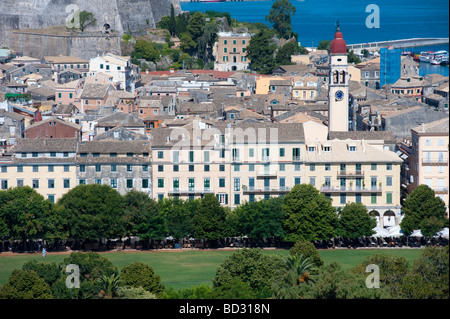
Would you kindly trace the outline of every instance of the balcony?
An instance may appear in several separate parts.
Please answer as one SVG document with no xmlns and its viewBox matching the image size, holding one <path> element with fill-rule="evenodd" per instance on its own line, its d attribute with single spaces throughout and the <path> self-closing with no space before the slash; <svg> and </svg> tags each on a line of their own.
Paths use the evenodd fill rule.
<svg viewBox="0 0 450 319">
<path fill-rule="evenodd" d="M 359 186 L 336 187 L 328 186 L 322 186 L 320 190 L 321 192 L 326 193 L 381 193 L 382 191 L 382 187 L 372 187 L 368 188 Z"/>
<path fill-rule="evenodd" d="M 448 194 L 448 188 L 446 187 L 433 187 L 432 189 L 434 190 L 435 194 Z"/>
<path fill-rule="evenodd" d="M 342 170 L 337 173 L 337 178 L 363 178 L 364 176 L 364 171 L 360 170 L 357 170 L 352 172 L 344 170 Z"/>
<path fill-rule="evenodd" d="M 423 158 L 422 161 L 422 166 L 439 166 L 444 165 L 444 166 L 448 165 L 448 158 L 437 158 L 439 159 L 431 158 Z"/>
<path fill-rule="evenodd" d="M 277 188 L 272 187 L 268 186 L 264 186 L 263 188 L 257 188 L 252 186 L 247 188 L 248 187 L 244 186 L 241 188 L 243 189 L 243 193 L 245 194 L 254 193 L 252 194 L 259 193 L 266 193 L 279 194 L 283 194 L 287 193 L 292 189 L 289 187 L 285 186 L 281 186 Z"/>
<path fill-rule="evenodd" d="M 211 193 L 214 194 L 214 191 L 210 188 L 206 188 L 202 190 L 190 188 L 186 190 L 186 189 L 173 188 L 172 190 L 168 192 L 169 194 L 186 195 L 198 195 Z"/>
<path fill-rule="evenodd" d="M 277 175 L 277 170 L 275 169 L 261 169 L 256 172 L 257 178 L 272 177 L 276 177 Z"/>
</svg>

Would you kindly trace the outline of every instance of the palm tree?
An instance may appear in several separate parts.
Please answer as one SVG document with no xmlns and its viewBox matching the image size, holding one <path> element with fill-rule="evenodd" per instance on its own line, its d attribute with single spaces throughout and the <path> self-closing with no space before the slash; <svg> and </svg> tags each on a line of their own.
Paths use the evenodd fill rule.
<svg viewBox="0 0 450 319">
<path fill-rule="evenodd" d="M 301 298 L 299 295 L 299 288 L 301 284 L 308 284 L 314 282 L 314 274 L 316 271 L 315 265 L 302 255 L 295 255 L 293 256 L 289 256 L 284 259 L 285 265 L 285 270 L 277 277 L 276 277 L 272 286 L 274 299 L 292 299 Z"/>
<path fill-rule="evenodd" d="M 99 294 L 102 298 L 108 299 L 112 299 L 113 297 L 117 295 L 118 288 L 120 287 L 120 276 L 117 274 L 113 274 L 109 276 L 104 275 L 100 278 L 102 289 Z"/>
</svg>

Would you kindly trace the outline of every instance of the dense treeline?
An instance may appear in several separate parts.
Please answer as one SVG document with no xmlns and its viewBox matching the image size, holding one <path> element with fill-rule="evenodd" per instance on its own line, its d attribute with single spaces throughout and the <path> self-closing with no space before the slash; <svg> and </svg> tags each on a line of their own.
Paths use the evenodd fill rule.
<svg viewBox="0 0 450 319">
<path fill-rule="evenodd" d="M 61 241 L 69 241 L 79 245 L 80 242 L 97 242 L 101 239 L 112 240 L 124 238 L 137 237 L 143 242 L 142 248 L 155 248 L 149 244 L 169 238 L 175 243 L 182 243 L 184 239 L 202 240 L 208 247 L 229 246 L 232 242 L 223 242 L 228 238 L 248 238 L 261 245 L 275 246 L 280 243 L 289 246 L 300 240 L 310 241 L 319 241 L 337 237 L 351 238 L 359 238 L 372 235 L 376 222 L 368 213 L 366 207 L 360 203 L 348 203 L 344 208 L 337 210 L 333 207 L 330 199 L 309 184 L 299 184 L 283 197 L 275 197 L 254 202 L 244 202 L 234 209 L 222 206 L 214 194 L 206 194 L 202 199 L 184 200 L 176 198 L 167 198 L 157 201 L 149 197 L 147 193 L 132 190 L 123 196 L 116 190 L 107 185 L 90 184 L 77 186 L 65 194 L 54 204 L 29 187 L 18 187 L 0 191 L 0 240 L 11 242 L 25 242 L 45 240 L 47 245 Z M 401 224 L 403 230 L 406 236 L 414 230 L 423 227 L 423 234 L 430 237 L 449 224 L 445 214 L 445 205 L 427 185 L 422 185 L 405 200 L 404 207 L 406 215 Z M 84 247 L 75 245 L 76 250 Z M 26 247 L 21 250 L 34 250 Z"/>
<path fill-rule="evenodd" d="M 96 253 L 72 253 L 59 264 L 31 261 L 24 264 L 21 269 L 14 269 L 7 282 L 0 286 L 0 299 L 162 299 L 329 299 L 449 299 L 449 247 L 426 247 L 411 266 L 405 258 L 387 254 L 374 253 L 361 263 L 350 269 L 345 269 L 338 262 L 324 263 L 316 249 L 310 242 L 298 241 L 287 256 L 268 254 L 257 248 L 245 248 L 237 250 L 219 265 L 210 285 L 204 283 L 198 286 L 177 290 L 165 287 L 160 275 L 156 273 L 151 265 L 141 262 L 134 262 L 119 269 L 106 258 Z M 79 286 L 76 290 L 71 287 L 77 280 L 66 270 L 69 265 L 79 267 Z M 370 278 L 366 268 L 375 265 L 379 268 L 379 277 Z"/>
<path fill-rule="evenodd" d="M 209 194 L 200 199 L 184 200 L 173 198 L 156 201 L 143 192 L 131 191 L 123 196 L 114 189 L 106 185 L 89 184 L 77 186 L 64 195 L 54 204 L 29 187 L 17 187 L 0 192 L 0 238 L 9 241 L 44 240 L 49 243 L 62 240 L 81 241 L 97 241 L 101 239 L 113 239 L 136 236 L 144 241 L 165 239 L 170 236 L 176 242 L 186 238 L 193 238 L 207 241 L 210 246 L 220 245 L 222 239 L 230 237 L 246 237 L 256 240 L 272 239 L 293 242 L 300 240 L 325 240 L 344 232 L 347 237 L 351 237 L 353 218 L 342 219 L 339 223 L 337 211 L 331 205 L 331 201 L 312 186 L 305 184 L 297 185 L 287 195 L 254 202 L 244 202 L 233 210 L 220 204 L 216 196 Z M 375 221 L 367 215 L 367 211 L 363 205 L 349 204 L 343 210 L 341 214 L 360 215 L 358 222 L 367 225 L 357 229 L 359 235 L 370 235 Z"/>
</svg>

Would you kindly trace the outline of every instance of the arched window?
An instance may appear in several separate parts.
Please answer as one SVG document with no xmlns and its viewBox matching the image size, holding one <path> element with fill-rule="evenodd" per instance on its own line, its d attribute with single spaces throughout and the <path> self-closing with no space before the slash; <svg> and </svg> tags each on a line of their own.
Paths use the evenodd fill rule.
<svg viewBox="0 0 450 319">
<path fill-rule="evenodd" d="M 339 83 L 338 80 L 339 80 L 338 77 L 338 71 L 334 71 L 333 79 L 333 83 L 335 84 Z"/>
<path fill-rule="evenodd" d="M 345 84 L 345 71 L 341 71 L 340 78 L 340 83 Z"/>
</svg>

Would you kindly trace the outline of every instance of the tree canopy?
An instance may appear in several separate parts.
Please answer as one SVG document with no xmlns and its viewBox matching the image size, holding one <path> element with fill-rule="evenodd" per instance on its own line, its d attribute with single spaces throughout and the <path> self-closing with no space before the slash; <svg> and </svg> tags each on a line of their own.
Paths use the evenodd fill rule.
<svg viewBox="0 0 450 319">
<path fill-rule="evenodd" d="M 75 239 L 94 240 L 101 238 L 116 238 L 125 235 L 125 224 L 123 216 L 125 206 L 123 198 L 118 191 L 107 185 L 89 184 L 87 185 L 80 185 L 72 189 L 61 197 L 57 203 L 67 220 L 68 232 L 71 238 Z"/>
<path fill-rule="evenodd" d="M 272 6 L 270 12 L 268 16 L 266 16 L 266 20 L 272 24 L 273 28 L 279 36 L 283 38 L 288 39 L 292 36 L 292 30 L 291 19 L 294 15 L 297 9 L 291 4 L 289 0 L 276 0 Z"/>
<path fill-rule="evenodd" d="M 284 203 L 282 206 L 282 210 L 286 218 L 284 225 L 286 233 L 285 240 L 294 242 L 302 240 L 307 240 L 307 241 L 328 239 L 334 236 L 337 222 L 337 216 L 336 209 L 332 207 L 331 202 L 325 195 L 321 193 L 313 186 L 309 184 L 299 184 L 294 186 L 290 192 L 284 198 Z"/>
<path fill-rule="evenodd" d="M 435 196 L 435 192 L 431 188 L 426 185 L 420 185 L 412 192 L 411 192 L 405 200 L 403 206 L 403 211 L 405 215 L 400 224 L 402 231 L 407 235 L 411 234 L 413 230 L 421 229 L 424 228 L 425 232 L 424 234 L 422 230 L 423 235 L 428 236 L 432 236 L 439 230 L 448 225 L 448 220 L 446 217 L 446 211 L 445 204 L 441 198 Z"/>
<path fill-rule="evenodd" d="M 367 209 L 364 204 L 360 203 L 347 203 L 340 213 L 338 223 L 336 234 L 339 236 L 347 238 L 356 238 L 370 236 L 375 233 L 372 229 L 376 227 L 376 221 L 373 217 L 369 216 Z"/>
<path fill-rule="evenodd" d="M 267 74 L 271 73 L 276 64 L 274 57 L 274 53 L 277 47 L 273 39 L 273 31 L 269 29 L 262 29 L 251 38 L 247 47 L 247 56 L 251 62 L 251 68 L 256 71 L 263 74 Z"/>
</svg>

